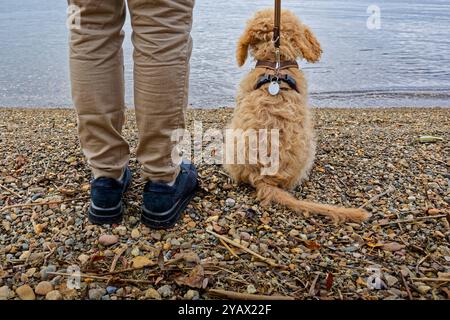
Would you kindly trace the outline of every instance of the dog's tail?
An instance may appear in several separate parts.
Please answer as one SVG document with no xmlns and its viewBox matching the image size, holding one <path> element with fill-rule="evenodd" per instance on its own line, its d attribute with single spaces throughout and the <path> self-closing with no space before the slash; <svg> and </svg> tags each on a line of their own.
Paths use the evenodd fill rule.
<svg viewBox="0 0 450 320">
<path fill-rule="evenodd" d="M 346 208 L 304 201 L 299 200 L 288 192 L 280 188 L 260 181 L 256 186 L 257 194 L 258 198 L 263 204 L 267 205 L 273 202 L 287 207 L 297 212 L 303 212 L 307 216 L 311 213 L 324 215 L 330 217 L 335 222 L 351 221 L 356 222 L 361 222 L 366 220 L 372 215 L 363 209 L 351 208 Z"/>
</svg>

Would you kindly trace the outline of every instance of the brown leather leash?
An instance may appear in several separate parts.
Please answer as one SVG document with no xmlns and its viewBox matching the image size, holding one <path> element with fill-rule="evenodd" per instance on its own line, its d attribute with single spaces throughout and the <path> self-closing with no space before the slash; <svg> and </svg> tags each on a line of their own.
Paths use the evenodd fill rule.
<svg viewBox="0 0 450 320">
<path fill-rule="evenodd" d="M 267 61 L 257 61 L 255 68 L 265 68 L 273 70 L 276 74 L 264 74 L 260 76 L 254 89 L 259 89 L 264 85 L 270 83 L 268 90 L 269 94 L 274 96 L 278 95 L 281 89 L 280 84 L 283 82 L 287 83 L 291 89 L 299 92 L 294 78 L 286 74 L 281 74 L 280 71 L 284 69 L 288 69 L 294 67 L 299 68 L 297 61 L 281 61 L 280 47 L 281 45 L 281 0 L 275 0 L 275 11 L 273 34 L 273 41 L 275 49 L 275 62 Z"/>
<path fill-rule="evenodd" d="M 274 20 L 273 39 L 275 48 L 279 50 L 281 41 L 280 37 L 281 25 L 281 0 L 275 0 L 275 16 Z"/>
</svg>

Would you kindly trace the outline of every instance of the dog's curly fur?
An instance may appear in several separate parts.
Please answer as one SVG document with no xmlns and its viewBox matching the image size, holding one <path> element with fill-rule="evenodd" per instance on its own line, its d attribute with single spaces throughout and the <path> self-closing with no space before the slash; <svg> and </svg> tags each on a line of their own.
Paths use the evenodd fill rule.
<svg viewBox="0 0 450 320">
<path fill-rule="evenodd" d="M 271 96 L 267 91 L 267 85 L 255 90 L 255 85 L 260 75 L 271 71 L 258 68 L 251 71 L 241 82 L 237 98 L 237 105 L 229 128 L 246 130 L 273 129 L 279 129 L 279 151 L 280 159 L 278 172 L 274 175 L 261 175 L 262 163 L 250 164 L 229 164 L 224 167 L 236 181 L 250 184 L 257 189 L 257 196 L 262 205 L 269 205 L 272 201 L 286 206 L 297 212 L 324 214 L 336 221 L 350 220 L 358 222 L 368 219 L 369 215 L 365 210 L 338 207 L 298 200 L 285 190 L 289 190 L 300 184 L 308 175 L 314 160 L 316 148 L 313 127 L 312 117 L 307 105 L 307 84 L 302 71 L 296 68 L 291 68 L 282 71 L 295 78 L 300 94 L 283 83 L 281 92 L 275 96 Z M 273 43 L 274 11 L 270 9 L 258 11 L 248 23 L 245 31 L 239 41 L 237 48 L 237 61 L 240 67 L 245 63 L 249 52 L 257 60 L 275 61 L 274 47 Z M 287 10 L 282 10 L 281 43 L 280 52 L 282 61 L 293 60 L 303 58 L 312 63 L 316 62 L 320 59 L 322 52 L 320 44 L 310 29 L 305 25 L 291 12 Z"/>
</svg>

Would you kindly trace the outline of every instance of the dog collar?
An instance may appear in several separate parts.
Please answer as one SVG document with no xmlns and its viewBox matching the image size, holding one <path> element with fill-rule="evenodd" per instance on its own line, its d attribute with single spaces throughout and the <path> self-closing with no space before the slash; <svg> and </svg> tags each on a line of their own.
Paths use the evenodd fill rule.
<svg viewBox="0 0 450 320">
<path fill-rule="evenodd" d="M 280 83 L 283 82 L 287 84 L 292 89 L 299 93 L 300 93 L 299 88 L 298 90 L 297 84 L 294 78 L 289 75 L 285 74 L 280 74 L 279 76 L 273 75 L 264 74 L 259 77 L 257 82 L 255 86 L 255 90 L 256 90 L 262 87 L 263 85 L 274 82 Z"/>
<path fill-rule="evenodd" d="M 272 70 L 276 70 L 276 62 L 266 61 L 258 60 L 256 64 L 255 68 L 267 68 Z M 280 64 L 280 70 L 291 68 L 296 67 L 294 68 L 299 68 L 299 66 L 297 62 L 295 61 L 282 61 Z"/>
</svg>

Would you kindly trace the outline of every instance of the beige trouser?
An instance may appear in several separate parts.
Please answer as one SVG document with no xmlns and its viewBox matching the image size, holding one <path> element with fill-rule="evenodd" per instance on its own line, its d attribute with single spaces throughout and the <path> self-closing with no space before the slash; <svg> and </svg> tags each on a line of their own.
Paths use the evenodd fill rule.
<svg viewBox="0 0 450 320">
<path fill-rule="evenodd" d="M 155 181 L 173 181 L 179 172 L 179 166 L 172 161 L 171 153 L 175 145 L 171 138 L 173 130 L 184 129 L 188 93 L 189 61 L 192 49 L 192 40 L 190 34 L 192 26 L 192 13 L 195 0 L 128 0 L 133 30 L 132 40 L 134 47 L 134 89 L 136 117 L 139 135 L 139 141 L 137 149 L 137 159 L 143 167 L 143 175 L 145 179 Z M 95 177 L 104 177 L 119 178 L 129 161 L 129 146 L 121 134 L 124 118 L 125 105 L 124 98 L 124 70 L 122 46 L 124 35 L 122 30 L 126 15 L 126 0 L 69 0 L 70 7 L 80 9 L 72 18 L 70 46 L 70 68 L 73 100 L 78 116 L 78 127 L 81 146 Z"/>
</svg>

